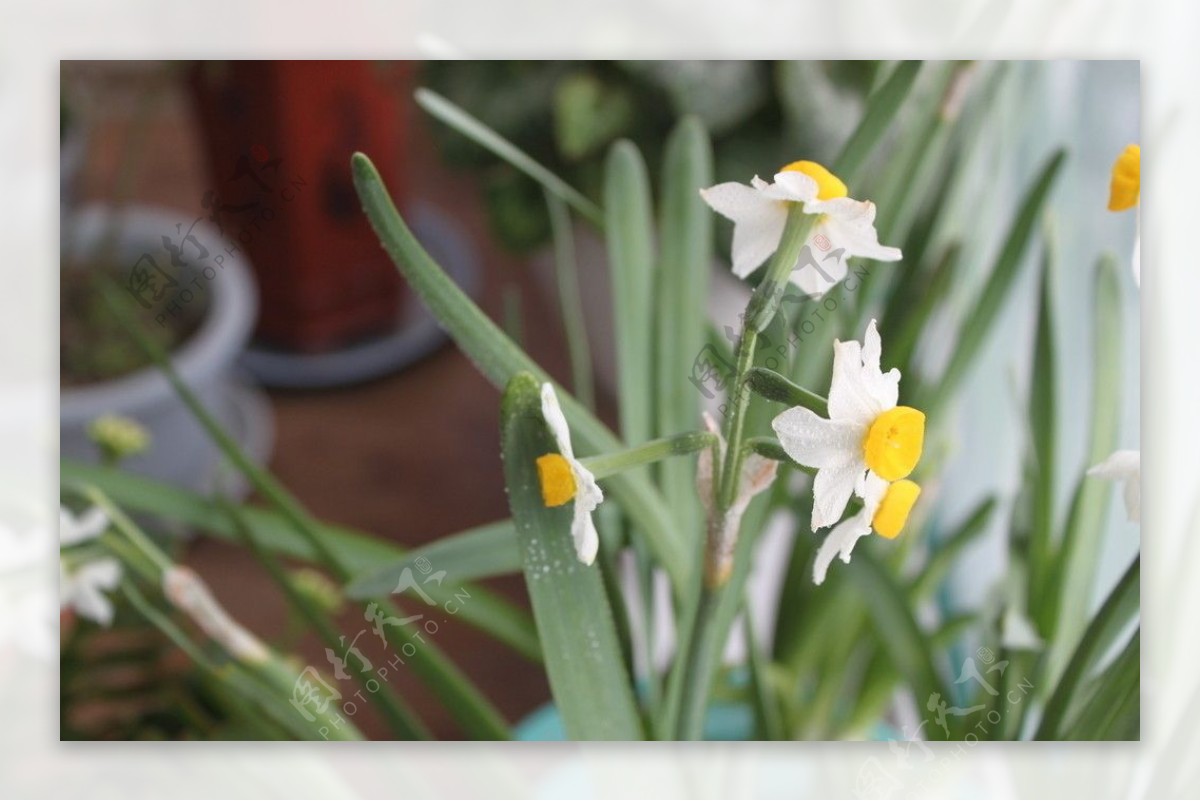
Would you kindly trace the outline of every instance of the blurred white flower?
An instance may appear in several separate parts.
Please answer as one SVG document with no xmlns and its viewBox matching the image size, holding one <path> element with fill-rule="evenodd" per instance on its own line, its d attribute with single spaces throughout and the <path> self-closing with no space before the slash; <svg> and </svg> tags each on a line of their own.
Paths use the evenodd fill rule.
<svg viewBox="0 0 1200 801">
<path fill-rule="evenodd" d="M 717 587 L 724 582 L 732 567 L 733 548 L 736 544 L 741 519 L 752 499 L 770 486 L 776 475 L 778 462 L 756 454 L 749 454 L 744 460 L 734 501 L 724 515 L 722 528 L 715 542 L 709 544 L 715 550 L 706 561 L 711 572 L 710 579 Z M 707 515 L 712 518 L 716 505 L 714 481 L 714 456 L 712 448 L 705 448 L 699 455 L 697 467 L 696 480 L 698 494 Z M 726 447 L 726 443 L 711 415 L 705 412 L 703 418 L 707 430 L 717 436 L 716 459 L 723 463 Z"/>
<path fill-rule="evenodd" d="M 828 401 L 829 420 L 806 408 L 797 406 L 778 415 L 772 424 L 784 450 L 797 463 L 818 469 L 813 483 L 814 499 L 811 526 L 814 531 L 839 521 L 854 490 L 863 490 L 863 476 L 868 470 L 888 483 L 905 478 L 912 472 L 922 454 L 925 414 L 908 406 L 897 406 L 900 371 L 880 372 L 881 344 L 874 319 L 869 323 L 862 346 L 858 341 L 836 342 L 832 378 Z"/>
<path fill-rule="evenodd" d="M 580 562 L 590 566 L 594 561 L 599 548 L 599 538 L 591 516 L 592 511 L 603 501 L 603 494 L 593 475 L 574 457 L 568 424 L 562 412 L 553 385 L 544 382 L 541 389 L 542 413 L 561 453 L 541 455 L 536 461 L 543 500 L 547 507 L 561 506 L 574 498 L 574 516 L 571 529 L 577 556 Z"/>
<path fill-rule="evenodd" d="M 121 563 L 112 557 L 95 558 L 68 567 L 64 558 L 60 557 L 59 597 L 61 608 L 71 608 L 81 616 L 105 626 L 111 625 L 113 608 L 106 594 L 119 584 L 122 574 Z M 108 516 L 100 507 L 94 506 L 77 516 L 60 504 L 59 538 L 61 547 L 70 547 L 99 537 L 109 526 Z"/>
<path fill-rule="evenodd" d="M 846 185 L 821 165 L 810 161 L 797 161 L 784 167 L 776 174 L 774 183 L 767 183 L 755 175 L 750 185 L 728 182 L 701 190 L 702 197 L 715 211 L 733 221 L 732 264 L 734 274 L 744 279 L 762 265 L 779 247 L 791 203 L 801 203 L 805 213 L 819 215 L 819 219 L 810 234 L 800 260 L 791 273 L 791 281 L 810 296 L 820 296 L 846 277 L 846 260 L 854 256 L 893 262 L 902 258 L 900 249 L 880 245 L 874 225 L 876 210 L 873 202 L 850 199 Z M 811 245 L 825 255 L 818 261 Z"/>
<path fill-rule="evenodd" d="M 104 510 L 94 505 L 78 516 L 74 515 L 67 507 L 60 505 L 59 530 L 59 539 L 61 547 L 69 547 L 96 538 L 106 530 L 109 524 L 109 519 Z"/>
<path fill-rule="evenodd" d="M 1129 520 L 1140 524 L 1140 451 L 1130 450 L 1118 450 L 1102 462 L 1087 470 L 1087 475 L 1123 482 L 1123 490 L 1124 502 Z"/>
<path fill-rule="evenodd" d="M 72 569 L 60 564 L 59 592 L 61 609 L 71 608 L 82 617 L 92 620 L 104 626 L 110 625 L 113 618 L 113 606 L 106 594 L 116 588 L 122 577 L 122 566 L 115 558 L 102 557 L 82 563 Z"/>
<path fill-rule="evenodd" d="M 906 479 L 889 482 L 870 472 L 861 474 L 856 492 L 863 500 L 863 506 L 861 510 L 832 529 L 818 550 L 813 567 L 813 580 L 816 585 L 823 584 L 828 568 L 836 555 L 846 563 L 850 562 L 853 549 L 859 539 L 870 534 L 873 530 L 888 539 L 893 539 L 901 533 L 912 508 L 920 494 L 920 488 L 916 483 Z"/>
</svg>

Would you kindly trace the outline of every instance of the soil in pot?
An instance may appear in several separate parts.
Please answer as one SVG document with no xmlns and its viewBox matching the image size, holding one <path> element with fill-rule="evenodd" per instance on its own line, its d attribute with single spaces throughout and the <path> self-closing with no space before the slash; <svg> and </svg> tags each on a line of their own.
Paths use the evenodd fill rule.
<svg viewBox="0 0 1200 801">
<path fill-rule="evenodd" d="M 113 276 L 122 282 L 128 269 L 110 263 L 65 264 L 61 274 L 60 297 L 60 383 L 63 388 L 82 386 L 119 378 L 149 366 L 151 362 L 135 340 L 111 311 L 100 289 L 100 282 Z M 160 315 L 153 309 L 137 308 L 134 318 L 141 331 L 151 340 L 168 352 L 174 352 L 196 334 L 207 315 L 209 302 L 207 293 L 197 295 L 194 301 L 182 307 L 177 314 Z"/>
</svg>

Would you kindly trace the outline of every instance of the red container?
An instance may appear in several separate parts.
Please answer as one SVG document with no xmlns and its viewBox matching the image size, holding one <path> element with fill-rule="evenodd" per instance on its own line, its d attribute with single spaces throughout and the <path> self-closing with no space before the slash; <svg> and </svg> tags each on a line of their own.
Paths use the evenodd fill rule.
<svg viewBox="0 0 1200 801">
<path fill-rule="evenodd" d="M 404 287 L 395 269 L 379 245 L 354 190 L 350 166 L 351 153 L 362 150 L 372 158 L 402 208 L 404 195 L 402 160 L 407 142 L 403 99 L 408 67 L 348 61 L 204 62 L 193 69 L 191 82 L 212 178 L 204 202 L 207 218 L 221 227 L 224 241 L 249 253 L 262 297 L 256 335 L 262 344 L 305 352 L 328 350 L 396 328 Z"/>
</svg>

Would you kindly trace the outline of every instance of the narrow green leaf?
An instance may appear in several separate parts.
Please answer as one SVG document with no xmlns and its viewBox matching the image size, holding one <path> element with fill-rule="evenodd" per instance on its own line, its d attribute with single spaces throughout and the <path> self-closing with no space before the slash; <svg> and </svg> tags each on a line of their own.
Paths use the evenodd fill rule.
<svg viewBox="0 0 1200 801">
<path fill-rule="evenodd" d="M 698 120 L 688 116 L 672 131 L 665 146 L 659 231 L 661 237 L 656 304 L 657 354 L 656 435 L 663 436 L 696 428 L 700 417 L 700 393 L 688 379 L 704 344 L 708 290 L 712 259 L 712 213 L 699 196 L 699 190 L 712 184 L 712 154 L 707 132 Z M 689 541 L 699 542 L 700 510 L 694 484 L 694 465 L 676 460 L 659 467 L 662 490 L 679 530 L 688 534 Z M 646 394 L 650 384 L 632 389 Z M 699 552 L 697 548 L 689 563 L 696 562 Z"/>
<path fill-rule="evenodd" d="M 564 202 L 551 192 L 546 191 L 545 195 L 549 216 L 554 249 L 556 276 L 560 313 L 566 335 L 572 378 L 572 386 L 574 393 L 585 407 L 591 410 L 595 408 L 591 355 L 588 340 L 579 283 L 574 241 L 569 212 Z"/>
<path fill-rule="evenodd" d="M 906 678 L 920 708 L 936 694 L 948 702 L 948 693 L 939 679 L 931 659 L 934 650 L 931 643 L 914 618 L 909 602 L 894 578 L 875 561 L 865 548 L 859 548 L 846 572 L 852 576 L 865 600 L 878 637 L 901 675 Z M 942 738 L 944 734 L 938 726 L 926 728 L 926 733 L 932 738 Z"/>
<path fill-rule="evenodd" d="M 1073 496 L 1054 575 L 1061 577 L 1060 615 L 1055 641 L 1070 648 L 1085 625 L 1102 545 L 1101 533 L 1111 491 L 1112 483 L 1082 475 Z M 1090 437 L 1085 465 L 1089 467 L 1107 458 L 1117 447 L 1120 414 L 1122 331 L 1120 287 L 1116 261 L 1110 255 L 1101 259 L 1096 272 L 1092 354 L 1093 359 L 1092 410 Z M 1052 650 L 1051 671 L 1066 658 L 1061 648 Z"/>
<path fill-rule="evenodd" d="M 383 564 L 409 563 L 424 551 L 433 563 L 461 581 L 425 587 L 427 593 L 440 604 L 453 601 L 455 592 L 468 591 L 473 602 L 463 605 L 456 618 L 485 632 L 535 662 L 541 657 L 532 618 L 506 600 L 467 580 L 517 572 L 520 568 L 510 523 L 508 546 L 503 545 L 503 531 L 477 535 L 475 530 L 463 532 L 464 542 L 458 546 L 454 535 L 409 553 L 399 546 L 344 527 L 316 523 L 322 537 L 342 559 L 352 574 L 359 574 Z M 160 482 L 107 467 L 88 465 L 63 458 L 59 467 L 62 487 L 96 487 L 123 508 L 186 525 L 208 534 L 234 541 L 236 535 L 228 517 L 214 507 L 209 498 Z M 319 561 L 308 541 L 278 512 L 246 506 L 238 510 L 262 547 L 285 556 L 310 561 Z M 388 593 L 395 589 L 398 572 L 387 587 L 379 585 L 378 593 Z M 485 560 L 489 552 L 497 560 L 488 573 Z M 472 548 L 482 551 L 477 558 Z"/>
<path fill-rule="evenodd" d="M 463 135 L 474 141 L 525 174 L 570 205 L 579 213 L 597 226 L 603 226 L 604 217 L 601 209 L 594 203 L 516 146 L 466 111 L 438 93 L 422 88 L 415 92 L 416 102 L 431 115 Z"/>
<path fill-rule="evenodd" d="M 779 704 L 774 691 L 770 673 L 771 666 L 755 635 L 753 621 L 747 603 L 743 623 L 755 710 L 763 739 L 777 741 L 785 739 L 785 731 Z"/>
<path fill-rule="evenodd" d="M 554 700 L 568 737 L 577 740 L 635 740 L 644 738 L 629 677 L 623 669 L 623 657 L 612 613 L 598 568 L 578 563 L 570 531 L 573 512 L 569 504 L 555 509 L 543 505 L 535 459 L 558 450 L 541 414 L 539 382 L 532 374 L 520 373 L 511 380 L 502 400 L 502 451 L 507 488 L 527 583 Z"/>
<path fill-rule="evenodd" d="M 1140 735 L 1140 629 L 1130 640 L 1120 654 L 1093 684 L 1087 699 L 1079 704 L 1079 713 L 1065 731 L 1062 739 L 1074 741 L 1138 740 Z"/>
<path fill-rule="evenodd" d="M 965 520 L 939 543 L 928 561 L 912 582 L 909 594 L 915 601 L 925 600 L 934 592 L 947 574 L 954 562 L 968 546 L 987 530 L 987 525 L 996 506 L 996 499 L 992 497 L 983 501 L 975 507 Z"/>
<path fill-rule="evenodd" d="M 870 154 L 889 127 L 894 117 L 906 98 L 921 68 L 921 61 L 903 61 L 895 68 L 884 84 L 871 94 L 867 101 L 866 111 L 855 131 L 844 146 L 832 169 L 848 186 L 857 182 Z"/>
<path fill-rule="evenodd" d="M 696 453 L 715 444 L 717 440 L 717 436 L 709 432 L 695 431 L 652 440 L 641 445 L 619 452 L 589 457 L 580 460 L 598 480 L 629 470 L 674 456 L 684 456 Z"/>
<path fill-rule="evenodd" d="M 375 562 L 372 568 L 362 572 L 349 582 L 344 590 L 347 597 L 361 599 L 394 592 L 404 567 L 411 567 L 423 559 L 437 569 L 446 571 L 448 580 L 460 582 L 516 573 L 520 571 L 520 556 L 512 521 L 505 520 L 469 529 L 429 542 L 385 563 Z"/>
<path fill-rule="evenodd" d="M 1065 151 L 1059 150 L 1050 157 L 1022 201 L 1018 213 L 1006 235 L 1002 248 L 988 274 L 989 278 L 973 308 L 963 317 L 964 321 L 956 339 L 956 346 L 945 370 L 934 386 L 925 389 L 929 396 L 929 401 L 920 404 L 930 418 L 935 418 L 941 407 L 955 394 L 957 387 L 973 364 L 1013 286 L 1039 216 L 1065 159 Z"/>
<path fill-rule="evenodd" d="M 1061 578 L 1054 570 L 1055 552 L 1055 469 L 1057 454 L 1057 361 L 1055 348 L 1052 239 L 1048 231 L 1045 236 L 1028 410 L 1032 438 L 1033 516 L 1029 552 L 1028 608 L 1042 636 L 1048 640 L 1052 638 L 1057 614 L 1057 600 L 1056 587 Z"/>
<path fill-rule="evenodd" d="M 654 296 L 655 289 L 654 236 L 650 187 L 644 160 L 634 143 L 622 140 L 610 149 L 605 168 L 605 196 L 607 246 L 612 285 L 614 330 L 618 379 L 618 393 L 622 437 L 628 442 L 641 442 L 651 437 L 653 413 L 651 368 Z"/>
<path fill-rule="evenodd" d="M 1140 556 L 1132 563 L 1090 623 L 1046 705 L 1035 739 L 1062 739 L 1064 719 L 1070 706 L 1076 700 L 1076 689 L 1138 613 L 1140 606 Z"/>
<path fill-rule="evenodd" d="M 420 245 L 396 209 L 374 165 L 361 152 L 352 158 L 355 184 L 367 214 L 388 255 L 456 343 L 494 385 L 502 388 L 520 371 L 531 372 L 541 381 L 551 381 L 550 377 L 519 348 L 473 303 L 455 284 Z M 692 560 L 685 549 L 683 533 L 673 526 L 668 509 L 650 486 L 627 475 L 616 475 L 608 482 L 609 489 L 633 520 L 657 559 L 672 578 L 677 592 L 685 585 Z M 580 453 L 616 451 L 624 448 L 620 440 L 564 390 L 558 392 L 561 406 L 574 431 Z"/>
</svg>

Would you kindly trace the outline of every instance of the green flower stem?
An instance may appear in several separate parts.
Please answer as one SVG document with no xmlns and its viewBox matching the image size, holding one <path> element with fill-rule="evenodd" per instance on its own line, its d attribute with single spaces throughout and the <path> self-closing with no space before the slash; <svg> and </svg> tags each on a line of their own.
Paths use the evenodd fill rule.
<svg viewBox="0 0 1200 801">
<path fill-rule="evenodd" d="M 767 274 L 752 296 L 743 319 L 743 328 L 737 352 L 733 397 L 729 399 L 730 410 L 726 435 L 728 446 L 721 478 L 718 508 L 723 511 L 732 505 L 739 480 L 743 452 L 742 443 L 746 409 L 749 398 L 744 385 L 753 363 L 758 334 L 763 331 L 775 316 L 789 276 L 818 218 L 804 213 L 802 205 L 797 203 L 792 205 L 781 241 L 768 267 Z"/>
<path fill-rule="evenodd" d="M 762 367 L 752 367 L 747 375 L 746 382 L 749 389 L 764 398 L 784 404 L 789 407 L 804 407 L 823 417 L 828 417 L 828 403 L 827 399 L 795 384 L 775 371 Z"/>
<path fill-rule="evenodd" d="M 715 435 L 705 432 L 689 432 L 682 434 L 653 440 L 636 447 L 621 451 L 581 459 L 580 461 L 598 480 L 630 469 L 659 461 L 669 457 L 694 453 L 714 444 L 717 440 Z"/>
<path fill-rule="evenodd" d="M 793 204 L 780 243 L 768 266 L 766 277 L 756 289 L 746 309 L 737 356 L 726 436 L 727 445 L 724 462 L 719 474 L 719 489 L 716 507 L 708 522 L 706 567 L 685 647 L 682 666 L 683 673 L 668 706 L 669 715 L 678 714 L 675 730 L 680 740 L 701 738 L 705 712 L 718 659 L 710 659 L 709 655 L 720 651 L 719 644 L 728 633 L 728 626 L 718 622 L 726 577 L 710 564 L 715 556 L 711 545 L 721 539 L 713 534 L 723 532 L 725 513 L 733 504 L 746 451 L 744 441 L 745 416 L 749 399 L 746 380 L 752 368 L 758 336 L 768 325 L 776 313 L 788 279 L 817 220 L 817 216 L 805 214 L 800 204 Z"/>
</svg>

